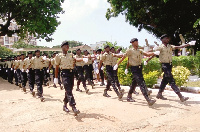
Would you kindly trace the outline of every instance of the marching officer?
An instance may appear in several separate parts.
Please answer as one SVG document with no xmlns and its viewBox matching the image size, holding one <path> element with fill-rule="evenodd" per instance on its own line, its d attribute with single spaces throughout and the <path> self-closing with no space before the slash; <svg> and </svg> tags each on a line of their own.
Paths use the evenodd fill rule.
<svg viewBox="0 0 200 132">
<path fill-rule="evenodd" d="M 145 52 L 142 50 L 138 49 L 138 39 L 136 38 L 132 38 L 130 42 L 132 44 L 133 48 L 128 49 L 121 59 L 118 62 L 114 67 L 114 69 L 117 69 L 119 64 L 127 57 L 128 57 L 129 64 L 131 67 L 131 71 L 133 75 L 132 86 L 129 91 L 128 94 L 127 100 L 129 99 L 135 101 L 132 98 L 133 88 L 138 84 L 140 87 L 142 93 L 144 97 L 148 103 L 149 106 L 151 106 L 157 101 L 155 100 L 151 100 L 148 96 L 147 91 L 148 91 L 143 77 L 142 70 L 142 59 L 143 55 L 147 56 L 151 56 L 155 54 L 159 54 L 159 52 L 154 53 L 152 52 Z"/>
<path fill-rule="evenodd" d="M 20 74 L 21 76 L 22 89 L 25 93 L 26 92 L 26 88 L 24 87 L 26 87 L 27 79 L 27 74 L 25 68 L 25 64 L 26 66 L 25 62 L 25 58 L 24 54 L 21 54 L 20 58 L 22 59 L 19 61 Z"/>
<path fill-rule="evenodd" d="M 189 97 L 184 97 L 180 92 L 179 88 L 176 86 L 175 81 L 171 72 L 172 70 L 172 51 L 176 49 L 183 48 L 188 46 L 191 44 L 186 44 L 179 46 L 170 45 L 169 42 L 169 36 L 166 34 L 165 34 L 161 36 L 161 38 L 162 44 L 158 47 L 153 48 L 157 51 L 160 51 L 159 59 L 162 64 L 162 69 L 164 73 L 162 81 L 160 86 L 159 91 L 156 97 L 156 98 L 165 100 L 168 98 L 163 97 L 162 93 L 164 90 L 168 82 L 174 91 L 178 96 L 182 102 L 183 102 L 189 99 Z"/>
<path fill-rule="evenodd" d="M 76 91 L 80 91 L 81 93 L 82 89 L 81 91 L 79 87 L 81 81 L 82 83 L 86 93 L 88 93 L 89 89 L 87 89 L 86 85 L 86 81 L 83 74 L 84 74 L 84 70 L 83 65 L 84 67 L 84 61 L 76 61 L 76 68 L 78 75 L 77 87 Z M 77 48 L 75 57 L 76 59 L 83 58 L 82 54 L 81 56 L 81 51 L 82 50 L 78 49 Z"/>
<path fill-rule="evenodd" d="M 44 60 L 42 56 L 40 56 L 40 50 L 35 50 L 35 55 L 36 55 L 31 62 L 31 65 L 29 66 L 33 65 L 35 74 L 35 82 L 37 86 L 37 94 L 36 94 L 41 101 L 44 101 L 43 92 L 43 86 L 42 88 L 44 77 L 44 72 L 43 70 Z"/>
<path fill-rule="evenodd" d="M 92 58 L 88 51 L 86 50 L 84 50 L 84 55 L 83 56 L 84 58 L 88 58 L 88 62 L 87 63 L 86 62 L 84 66 L 85 76 L 85 80 L 87 80 L 89 85 L 93 86 L 92 87 L 93 89 L 95 85 L 93 81 L 93 75 L 92 70 L 93 72 L 93 67 L 92 62 L 93 64 Z"/>
<path fill-rule="evenodd" d="M 118 74 L 118 69 L 114 70 L 113 71 L 113 75 L 117 88 L 118 86 L 119 91 L 123 93 L 124 91 L 124 89 L 121 89 L 118 77 L 117 72 Z M 112 62 L 112 66 L 115 66 L 117 63 L 119 57 L 113 57 Z M 116 52 L 114 47 L 111 47 L 110 51 L 115 54 Z M 119 50 L 119 52 L 120 52 L 120 51 Z"/>
<path fill-rule="evenodd" d="M 107 78 L 108 78 L 107 81 L 106 90 L 105 88 L 103 96 L 108 97 L 109 97 L 111 96 L 107 94 L 108 89 L 109 91 L 111 84 L 119 99 L 120 99 L 123 97 L 123 93 L 119 92 L 115 84 L 116 83 L 114 77 L 113 71 L 112 62 L 113 57 L 121 57 L 122 55 L 115 54 L 110 52 L 110 47 L 110 46 L 108 45 L 104 46 L 105 53 L 102 56 L 100 61 L 99 70 L 102 65 L 103 62 L 106 68 Z"/>
<path fill-rule="evenodd" d="M 44 61 L 44 65 L 43 69 L 44 73 L 44 86 L 49 86 L 48 80 L 49 74 L 49 69 L 48 69 L 50 65 L 50 59 L 46 56 L 48 56 L 48 54 L 44 54 L 43 57 Z"/>
<path fill-rule="evenodd" d="M 65 89 L 65 97 L 63 101 L 64 101 L 63 111 L 68 112 L 69 112 L 69 108 L 68 110 L 67 105 L 68 102 L 70 107 L 71 106 L 73 111 L 75 115 L 79 114 L 81 112 L 74 106 L 76 105 L 74 97 L 72 92 L 74 84 L 74 71 L 73 71 L 75 63 L 75 59 L 73 54 L 72 53 L 68 53 L 69 47 L 69 43 L 65 41 L 61 44 L 62 51 L 63 52 L 57 55 L 56 55 L 55 59 L 55 63 L 56 67 L 55 70 L 55 74 L 54 83 L 57 84 L 58 82 L 58 75 L 59 67 L 61 70 L 62 82 Z"/>
<path fill-rule="evenodd" d="M 7 64 L 7 66 L 8 70 L 7 68 L 8 73 L 7 71 L 8 75 L 8 82 L 12 84 L 13 84 L 13 67 L 12 69 L 13 61 L 12 62 L 11 57 L 8 57 Z"/>
<path fill-rule="evenodd" d="M 102 67 L 99 69 L 99 73 L 101 81 L 100 87 L 101 86 L 105 85 L 104 80 L 104 74 L 103 69 L 104 67 L 102 63 Z M 95 52 L 97 52 L 97 61 L 98 67 L 99 67 L 101 56 L 102 58 L 102 52 L 101 54 L 102 50 L 103 49 L 99 49 Z"/>
<path fill-rule="evenodd" d="M 28 58 L 25 59 L 25 62 L 28 76 L 29 88 L 32 95 L 35 96 L 35 92 L 33 91 L 34 89 L 35 77 L 34 66 L 32 65 L 31 64 L 33 60 L 33 55 L 31 51 L 29 52 L 28 53 Z"/>
<path fill-rule="evenodd" d="M 17 73 L 15 69 L 16 69 L 17 63 L 18 61 L 16 56 L 14 56 L 14 59 L 12 69 L 14 69 L 14 73 L 15 83 L 16 86 L 20 86 L 18 84 L 18 80 Z"/>
<path fill-rule="evenodd" d="M 51 64 L 49 68 L 50 70 L 51 68 L 52 66 L 53 68 L 53 81 L 55 77 L 55 67 L 56 69 L 55 60 L 56 54 L 54 51 L 53 56 L 53 58 L 51 60 Z M 62 89 L 60 77 L 60 69 L 59 67 L 58 74 L 58 84 L 59 84 L 61 89 Z M 56 88 L 57 88 L 56 84 L 54 83 L 53 87 Z"/>
<path fill-rule="evenodd" d="M 14 72 L 16 72 L 18 83 L 19 87 L 22 88 L 21 81 L 21 71 L 19 66 L 20 64 L 20 55 L 18 55 L 17 58 L 17 60 L 15 64 L 17 65 L 15 65 L 16 67 Z"/>
</svg>

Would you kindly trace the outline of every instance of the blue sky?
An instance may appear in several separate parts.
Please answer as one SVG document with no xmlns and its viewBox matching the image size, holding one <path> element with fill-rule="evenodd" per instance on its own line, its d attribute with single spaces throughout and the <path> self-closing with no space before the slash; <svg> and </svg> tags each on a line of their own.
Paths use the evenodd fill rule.
<svg viewBox="0 0 200 132">
<path fill-rule="evenodd" d="M 38 45 L 46 46 L 51 47 L 56 45 L 60 45 L 64 40 L 73 40 L 83 42 L 83 44 L 87 44 L 88 45 L 97 43 L 95 42 L 103 41 L 107 41 L 114 42 L 116 41 L 118 46 L 128 47 L 130 44 L 130 40 L 135 37 L 139 39 L 139 45 L 142 45 L 141 46 L 145 44 L 145 39 L 147 38 L 149 42 L 149 44 L 154 44 L 154 41 L 161 42 L 157 39 L 151 34 L 147 33 L 144 29 L 140 32 L 138 32 L 137 28 L 134 27 L 125 22 L 125 16 L 121 15 L 115 18 L 112 18 L 108 21 L 105 16 L 107 10 L 110 6 L 110 4 L 106 2 L 108 1 L 106 0 L 65 0 L 65 1 L 62 5 L 62 6 L 65 11 L 65 13 L 60 15 L 60 18 L 57 20 L 61 21 L 61 23 L 57 28 L 56 32 L 52 36 L 54 40 L 51 42 L 47 42 L 44 40 L 38 41 Z"/>
</svg>

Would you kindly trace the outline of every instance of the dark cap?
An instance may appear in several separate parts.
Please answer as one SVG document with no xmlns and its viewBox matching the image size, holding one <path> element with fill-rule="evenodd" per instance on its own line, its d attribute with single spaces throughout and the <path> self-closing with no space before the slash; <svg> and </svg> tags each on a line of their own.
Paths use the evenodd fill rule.
<svg viewBox="0 0 200 132">
<path fill-rule="evenodd" d="M 86 50 L 82 51 L 84 52 L 88 51 Z"/>
<path fill-rule="evenodd" d="M 21 56 L 26 54 L 22 53 Z"/>
<path fill-rule="evenodd" d="M 69 45 L 70 44 L 66 41 L 64 41 L 63 43 L 62 41 L 61 47 L 65 45 Z"/>
<path fill-rule="evenodd" d="M 99 52 L 97 51 L 101 52 L 103 50 L 101 49 L 97 49 L 96 52 Z"/>
<path fill-rule="evenodd" d="M 161 40 L 166 37 L 170 37 L 166 34 L 163 34 L 160 38 Z"/>
<path fill-rule="evenodd" d="M 32 54 L 32 51 L 29 51 L 28 54 Z"/>
<path fill-rule="evenodd" d="M 77 49 L 75 50 L 78 51 L 81 49 L 79 48 Z"/>
<path fill-rule="evenodd" d="M 52 55 L 57 54 L 55 51 Z"/>
<path fill-rule="evenodd" d="M 109 48 L 112 49 L 116 49 L 113 47 Z"/>
<path fill-rule="evenodd" d="M 111 47 L 109 45 L 105 45 L 104 48 L 105 50 L 107 47 Z"/>
<path fill-rule="evenodd" d="M 40 52 L 40 50 L 35 50 L 35 54 L 37 52 Z"/>
<path fill-rule="evenodd" d="M 131 43 L 135 41 L 138 41 L 138 39 L 136 38 L 134 38 L 130 40 L 130 44 Z"/>
<path fill-rule="evenodd" d="M 17 55 L 17 57 L 20 57 L 20 55 Z"/>
</svg>

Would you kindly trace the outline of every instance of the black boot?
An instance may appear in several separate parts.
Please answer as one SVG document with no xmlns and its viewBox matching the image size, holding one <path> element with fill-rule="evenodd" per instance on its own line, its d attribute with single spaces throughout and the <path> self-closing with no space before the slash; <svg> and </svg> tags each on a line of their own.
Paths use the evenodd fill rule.
<svg viewBox="0 0 200 132">
<path fill-rule="evenodd" d="M 24 93 L 25 91 L 26 93 L 26 88 L 25 87 L 22 88 Z"/>
<path fill-rule="evenodd" d="M 86 85 L 84 88 L 86 93 L 90 92 L 89 91 L 89 89 L 87 89 Z"/>
<path fill-rule="evenodd" d="M 128 94 L 127 99 L 128 102 L 134 102 L 136 101 L 132 99 L 132 94 Z"/>
<path fill-rule="evenodd" d="M 79 114 L 81 112 L 74 106 L 72 106 L 72 109 L 75 115 Z"/>
<path fill-rule="evenodd" d="M 82 92 L 83 91 L 79 89 L 79 85 L 77 85 L 77 87 L 76 91 Z"/>
<path fill-rule="evenodd" d="M 70 112 L 68 108 L 67 107 L 67 103 L 64 103 L 63 107 L 63 111 L 68 112 Z"/>
<path fill-rule="evenodd" d="M 147 93 L 149 97 L 152 92 L 152 90 L 148 90 L 147 88 Z"/>
<path fill-rule="evenodd" d="M 121 89 L 120 85 L 118 88 L 120 93 L 123 94 L 124 94 L 124 89 Z"/>
<path fill-rule="evenodd" d="M 162 92 L 158 92 L 157 96 L 155 97 L 158 99 L 167 100 L 167 98 L 163 97 Z"/>
<path fill-rule="evenodd" d="M 34 95 L 35 97 L 35 92 L 32 90 L 30 90 L 30 91 L 33 97 Z"/>
<path fill-rule="evenodd" d="M 107 94 L 107 89 L 105 89 L 104 92 L 103 96 L 107 97 L 111 97 L 111 96 Z"/>
<path fill-rule="evenodd" d="M 116 89 L 113 90 L 116 92 L 116 93 L 119 99 L 121 99 L 123 97 L 123 93 L 118 93 L 120 92 Z"/>
<path fill-rule="evenodd" d="M 145 96 L 146 101 L 147 101 L 149 106 L 152 106 L 156 101 L 157 100 L 152 100 L 147 96 Z"/>
<path fill-rule="evenodd" d="M 176 94 L 179 96 L 179 97 L 181 101 L 182 102 L 183 102 L 189 99 L 189 97 L 186 97 L 182 96 L 182 94 L 180 92 Z"/>
<path fill-rule="evenodd" d="M 53 87 L 56 88 L 57 88 L 56 84 L 54 84 Z"/>
</svg>

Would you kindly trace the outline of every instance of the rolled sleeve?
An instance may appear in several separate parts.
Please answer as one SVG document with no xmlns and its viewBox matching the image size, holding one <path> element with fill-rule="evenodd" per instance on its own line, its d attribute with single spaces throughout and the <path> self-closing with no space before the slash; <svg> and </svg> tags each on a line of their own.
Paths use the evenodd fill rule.
<svg viewBox="0 0 200 132">
<path fill-rule="evenodd" d="M 59 65 L 61 60 L 60 56 L 58 55 L 56 55 L 55 60 L 55 65 Z"/>
</svg>

